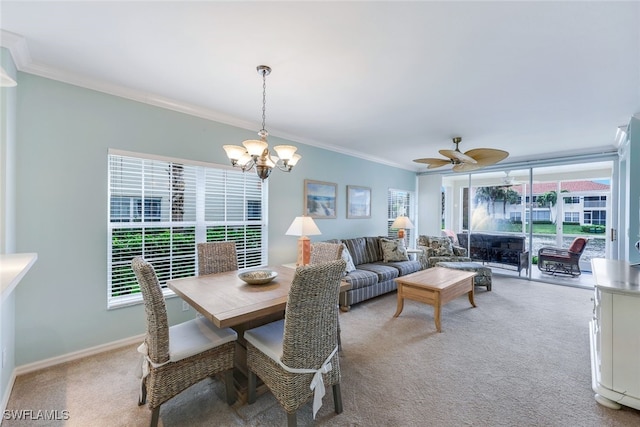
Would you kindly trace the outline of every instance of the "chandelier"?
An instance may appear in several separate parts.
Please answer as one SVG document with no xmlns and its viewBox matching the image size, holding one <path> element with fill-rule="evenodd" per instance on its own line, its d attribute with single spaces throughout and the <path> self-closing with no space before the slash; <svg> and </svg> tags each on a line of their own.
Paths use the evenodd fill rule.
<svg viewBox="0 0 640 427">
<path fill-rule="evenodd" d="M 263 83 L 262 118 L 262 129 L 258 132 L 259 140 L 246 140 L 242 142 L 243 146 L 233 145 L 222 145 L 231 162 L 232 166 L 241 168 L 243 172 L 251 170 L 255 168 L 257 175 L 263 180 L 269 177 L 272 170 L 276 168 L 285 172 L 290 172 L 302 156 L 295 153 L 297 147 L 290 145 L 279 145 L 273 147 L 277 154 L 277 157 L 272 155 L 269 151 L 267 140 L 268 133 L 265 128 L 266 84 L 266 76 L 270 74 L 271 68 L 265 65 L 258 65 L 257 70 L 258 74 L 262 75 Z"/>
</svg>

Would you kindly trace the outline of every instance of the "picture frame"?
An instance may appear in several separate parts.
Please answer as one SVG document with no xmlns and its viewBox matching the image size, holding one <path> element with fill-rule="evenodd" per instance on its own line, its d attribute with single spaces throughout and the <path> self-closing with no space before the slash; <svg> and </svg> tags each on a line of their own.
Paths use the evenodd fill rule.
<svg viewBox="0 0 640 427">
<path fill-rule="evenodd" d="M 336 218 L 337 188 L 337 184 L 328 182 L 309 180 L 304 180 L 304 215 L 314 218 L 325 219 Z"/>
<path fill-rule="evenodd" d="M 347 219 L 370 218 L 371 216 L 371 188 L 367 187 L 348 185 L 347 188 Z"/>
</svg>

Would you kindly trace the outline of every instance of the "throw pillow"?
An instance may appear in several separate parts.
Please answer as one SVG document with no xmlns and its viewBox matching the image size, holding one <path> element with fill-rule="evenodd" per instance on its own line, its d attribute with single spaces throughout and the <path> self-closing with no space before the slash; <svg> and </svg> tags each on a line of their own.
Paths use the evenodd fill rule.
<svg viewBox="0 0 640 427">
<path fill-rule="evenodd" d="M 396 240 L 386 239 L 382 238 L 384 239 L 380 239 L 380 243 L 383 254 L 383 262 L 390 262 L 407 261 L 409 260 L 408 256 L 407 251 L 402 240 Z"/>
<path fill-rule="evenodd" d="M 435 256 L 453 256 L 453 246 L 451 240 L 447 237 L 431 237 L 431 247 L 435 252 Z"/>
<path fill-rule="evenodd" d="M 349 251 L 345 244 L 343 242 L 342 247 L 343 245 L 342 255 L 341 255 L 343 260 L 345 260 L 346 264 L 345 272 L 348 273 L 352 272 L 352 271 L 356 270 L 353 260 Z"/>
</svg>

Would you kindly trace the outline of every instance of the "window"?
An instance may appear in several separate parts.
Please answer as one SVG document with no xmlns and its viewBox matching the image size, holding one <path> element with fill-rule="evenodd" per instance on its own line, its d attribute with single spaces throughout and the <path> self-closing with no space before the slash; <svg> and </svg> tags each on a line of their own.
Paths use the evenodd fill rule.
<svg viewBox="0 0 640 427">
<path fill-rule="evenodd" d="M 398 230 L 392 230 L 391 226 L 396 217 L 403 215 L 407 216 L 413 222 L 413 192 L 394 189 L 388 189 L 388 210 L 387 237 L 397 238 Z M 405 242 L 409 247 L 414 240 L 414 230 L 407 230 L 405 232 Z"/>
<path fill-rule="evenodd" d="M 534 210 L 531 212 L 533 219 L 534 222 L 540 221 L 545 222 L 550 222 L 551 220 L 550 211 L 545 209 L 546 210 Z M 525 213 L 526 221 L 529 222 L 530 216 L 530 212 L 528 209 Z"/>
<path fill-rule="evenodd" d="M 585 196 L 584 199 L 584 207 L 587 208 L 598 208 L 598 207 L 602 208 L 606 207 L 606 196 Z"/>
<path fill-rule="evenodd" d="M 565 204 L 579 204 L 580 202 L 580 197 L 576 196 L 571 196 L 573 197 L 564 197 L 563 199 Z"/>
<path fill-rule="evenodd" d="M 565 212 L 564 215 L 564 222 L 571 223 L 579 223 L 580 221 L 580 213 L 578 212 Z"/>
<path fill-rule="evenodd" d="M 144 212 L 142 208 L 143 204 L 143 199 L 139 197 L 135 197 L 111 196 L 111 206 L 110 210 L 112 222 L 138 222 L 142 221 L 143 217 L 148 221 L 160 221 L 161 204 L 162 199 L 149 197 L 144 199 Z"/>
<path fill-rule="evenodd" d="M 223 167 L 161 158 L 144 158 L 140 155 L 113 151 L 108 154 L 108 199 L 109 203 L 108 236 L 108 307 L 112 308 L 141 302 L 142 298 L 130 264 L 132 258 L 140 255 L 153 264 L 163 289 L 167 280 L 194 275 L 196 271 L 196 243 L 207 241 L 236 241 L 239 268 L 266 265 L 265 185 L 256 175 Z"/>
<path fill-rule="evenodd" d="M 510 221 L 515 222 L 521 222 L 522 220 L 522 213 L 520 212 L 511 212 L 509 213 L 510 217 Z"/>
<path fill-rule="evenodd" d="M 584 219 L 584 224 L 601 225 L 606 225 L 606 211 L 602 210 L 595 210 L 589 211 L 585 210 L 583 215 Z"/>
</svg>

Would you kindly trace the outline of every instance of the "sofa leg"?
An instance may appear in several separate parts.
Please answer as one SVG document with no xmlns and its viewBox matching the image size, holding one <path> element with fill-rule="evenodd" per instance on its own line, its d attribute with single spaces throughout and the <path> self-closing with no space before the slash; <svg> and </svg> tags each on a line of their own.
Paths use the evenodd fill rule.
<svg viewBox="0 0 640 427">
<path fill-rule="evenodd" d="M 340 310 L 344 312 L 348 312 L 350 310 L 351 306 L 345 306 L 341 305 L 340 308 Z"/>
</svg>

